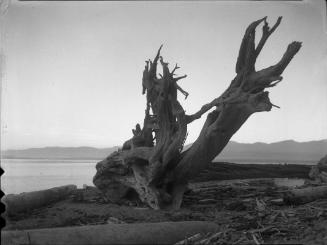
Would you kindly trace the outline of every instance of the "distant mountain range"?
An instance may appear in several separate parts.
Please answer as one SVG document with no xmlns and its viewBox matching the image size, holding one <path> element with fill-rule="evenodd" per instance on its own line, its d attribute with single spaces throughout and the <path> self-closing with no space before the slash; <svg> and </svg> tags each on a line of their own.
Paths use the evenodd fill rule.
<svg viewBox="0 0 327 245">
<path fill-rule="evenodd" d="M 327 154 L 327 140 L 312 141 L 306 142 L 298 142 L 291 140 L 290 140 L 267 144 L 268 143 L 255 143 L 251 144 L 245 143 L 239 143 L 232 141 L 230 141 L 223 151 L 214 161 L 245 162 L 265 162 L 269 163 L 273 162 L 282 163 L 284 162 L 289 163 L 293 162 L 304 163 L 316 163 L 321 158 Z M 119 148 L 116 146 L 114 147 L 100 149 L 91 147 L 55 147 L 35 148 L 20 150 L 7 150 L 2 152 L 2 158 L 17 158 L 40 159 L 103 159 Z"/>
<path fill-rule="evenodd" d="M 2 158 L 12 159 L 15 158 L 38 159 L 102 159 L 119 148 L 115 146 L 116 147 L 104 148 L 100 149 L 91 147 L 52 147 L 36 148 L 32 148 L 21 150 L 7 150 L 2 152 Z"/>
<path fill-rule="evenodd" d="M 319 161 L 323 156 L 327 155 L 327 139 L 323 140 L 303 142 L 297 142 L 293 140 L 290 140 L 267 144 L 268 143 L 255 143 L 251 144 L 241 143 L 230 141 L 220 155 L 216 157 L 215 161 L 247 162 L 268 162 L 289 163 L 293 162 L 304 163 L 315 163 Z"/>
</svg>

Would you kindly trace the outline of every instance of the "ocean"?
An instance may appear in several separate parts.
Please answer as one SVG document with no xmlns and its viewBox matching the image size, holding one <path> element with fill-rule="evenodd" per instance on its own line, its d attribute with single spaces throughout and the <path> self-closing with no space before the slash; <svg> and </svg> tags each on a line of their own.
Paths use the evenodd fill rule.
<svg viewBox="0 0 327 245">
<path fill-rule="evenodd" d="M 36 191 L 63 185 L 71 184 L 75 184 L 78 188 L 82 188 L 83 184 L 89 185 L 93 185 L 92 179 L 96 172 L 95 165 L 99 160 L 83 160 L 33 159 L 1 159 L 1 166 L 5 172 L 1 177 L 1 189 L 6 194 L 17 194 L 23 192 Z"/>
<path fill-rule="evenodd" d="M 22 192 L 36 191 L 69 184 L 75 184 L 78 188 L 82 188 L 84 184 L 93 186 L 92 179 L 96 172 L 95 166 L 99 160 L 77 160 L 45 159 L 1 159 L 1 166 L 5 172 L 1 177 L 1 189 L 6 194 L 18 194 Z M 252 161 L 233 161 L 229 160 L 228 162 L 265 164 L 270 164 L 274 163 L 277 164 L 283 162 L 263 161 L 258 162 Z M 311 164 L 307 162 L 291 162 L 294 164 Z"/>
</svg>

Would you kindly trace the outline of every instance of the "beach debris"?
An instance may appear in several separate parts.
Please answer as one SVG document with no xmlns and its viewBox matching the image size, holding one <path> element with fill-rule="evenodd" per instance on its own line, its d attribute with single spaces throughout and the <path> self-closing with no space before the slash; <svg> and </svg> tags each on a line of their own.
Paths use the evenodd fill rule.
<svg viewBox="0 0 327 245">
<path fill-rule="evenodd" d="M 49 189 L 38 191 L 29 192 L 25 192 L 18 194 L 13 194 L 5 195 L 2 200 L 6 207 L 6 211 L 7 215 L 13 215 L 19 212 L 23 212 L 42 207 L 46 206 L 64 199 L 68 197 L 73 191 L 77 189 L 77 185 L 63 185 L 65 186 L 56 187 Z"/>
<path fill-rule="evenodd" d="M 274 181 L 275 186 L 280 187 L 294 188 L 303 186 L 305 183 L 305 179 L 299 178 L 275 178 Z"/>
<path fill-rule="evenodd" d="M 191 244 L 198 240 L 198 239 L 202 238 L 202 236 L 199 232 L 198 234 L 196 234 L 183 240 L 176 243 L 174 244 L 177 245 L 184 245 Z"/>
<path fill-rule="evenodd" d="M 230 244 L 264 244 L 263 234 L 264 235 L 269 232 L 275 233 L 279 231 L 273 226 L 268 226 L 259 229 L 255 229 L 244 232 L 241 232 L 234 229 L 228 228 L 227 227 L 218 232 L 214 233 L 201 234 L 197 234 L 189 237 L 174 244 L 176 245 L 208 245 L 213 244 L 217 245 Z"/>
<path fill-rule="evenodd" d="M 135 210 L 149 210 L 149 207 L 134 207 Z"/>
<path fill-rule="evenodd" d="M 208 198 L 206 199 L 202 199 L 198 201 L 199 203 L 204 204 L 216 203 L 217 200 L 212 198 Z"/>
<path fill-rule="evenodd" d="M 327 168 L 327 155 L 324 156 L 324 157 L 320 159 L 317 165 L 320 167 L 326 166 Z"/>
<path fill-rule="evenodd" d="M 309 178 L 315 180 L 317 178 L 318 178 L 320 172 L 318 167 L 319 166 L 315 165 L 311 167 L 309 174 Z"/>
<path fill-rule="evenodd" d="M 321 158 L 317 164 L 317 165 L 312 166 L 309 173 L 309 177 L 312 181 L 313 180 L 318 183 L 327 183 L 327 154 L 325 157 Z"/>
<path fill-rule="evenodd" d="M 246 210 L 247 206 L 245 205 L 244 201 L 240 200 L 236 199 L 238 200 L 234 200 L 228 203 L 225 207 L 227 210 L 234 211 L 241 211 Z"/>
<path fill-rule="evenodd" d="M 219 244 L 224 244 L 220 242 L 227 240 L 226 239 L 226 234 L 228 230 L 224 230 L 226 231 L 221 231 L 214 233 L 211 232 L 207 233 L 203 233 L 201 234 L 199 233 L 195 235 L 189 237 L 174 244 L 175 245 L 191 245 L 189 244 L 196 245 L 200 245 Z"/>
<path fill-rule="evenodd" d="M 94 203 L 104 203 L 108 202 L 108 201 L 103 193 L 95 187 L 91 186 L 83 186 L 83 189 L 77 189 L 72 192 L 72 200 L 75 202 Z"/>
<path fill-rule="evenodd" d="M 255 234 L 251 233 L 253 234 L 251 234 L 255 243 L 255 244 L 259 245 L 263 243 L 261 242 L 262 240 L 262 239 L 259 235 Z M 260 239 L 260 243 L 259 241 Z"/>
<path fill-rule="evenodd" d="M 317 186 L 309 187 L 298 189 L 291 189 L 288 191 L 284 193 L 284 195 L 283 199 L 285 203 L 290 204 L 295 204 L 297 205 L 307 203 L 314 201 L 318 199 L 325 198 L 327 197 L 327 185 L 322 185 L 324 186 Z"/>
<path fill-rule="evenodd" d="M 265 202 L 263 202 L 265 201 L 257 198 L 255 199 L 256 201 L 256 209 L 258 213 L 258 216 L 261 217 L 265 216 L 266 214 L 266 206 L 267 206 Z"/>
<path fill-rule="evenodd" d="M 200 233 L 214 232 L 218 229 L 217 225 L 211 222 L 195 221 L 185 221 L 181 222 L 142 223 L 126 224 L 89 225 L 85 226 L 66 227 L 46 229 L 23 230 L 17 231 L 2 231 L 1 236 L 1 241 L 3 245 L 34 244 L 53 244 L 54 240 L 56 245 L 76 244 L 83 245 L 137 244 L 174 244 L 187 236 Z"/>
<path fill-rule="evenodd" d="M 275 199 L 271 199 L 270 202 L 271 204 L 276 205 L 284 205 L 285 204 L 283 198 L 279 198 Z"/>
<path fill-rule="evenodd" d="M 10 230 L 19 229 L 23 226 L 27 229 L 54 227 L 50 225 L 54 218 L 63 217 L 54 224 L 58 226 L 77 226 L 82 227 L 86 225 L 97 226 L 101 224 L 106 224 L 112 227 L 119 227 L 121 222 L 131 223 L 148 222 L 195 220 L 211 221 L 218 225 L 219 231 L 197 231 L 185 235 L 171 243 L 184 241 L 184 244 L 213 244 L 217 245 L 228 244 L 264 244 L 289 242 L 307 244 L 320 244 L 327 239 L 327 196 L 301 205 L 289 205 L 284 202 L 283 195 L 293 189 L 289 187 L 272 187 L 272 180 L 245 180 L 248 185 L 239 184 L 229 185 L 232 181 L 221 181 L 192 184 L 191 188 L 187 191 L 183 209 L 178 211 L 164 213 L 159 215 L 150 212 L 150 208 L 136 205 L 131 207 L 124 203 L 124 208 L 118 212 L 113 211 L 119 207 L 111 204 L 103 206 L 99 202 L 95 203 L 87 201 L 97 191 L 92 187 L 81 190 L 86 193 L 84 202 L 76 204 L 69 199 L 65 202 L 60 202 L 49 208 L 37 210 L 14 217 L 9 222 Z M 107 213 L 100 215 L 96 212 L 100 207 Z M 198 201 L 207 199 L 208 204 L 203 204 Z M 246 208 L 239 209 L 243 204 Z M 77 210 L 71 213 L 70 210 Z M 31 221 L 34 220 L 34 227 Z"/>
<path fill-rule="evenodd" d="M 260 212 L 264 212 L 266 208 L 266 205 L 264 201 L 257 198 L 256 199 L 257 210 Z"/>
<path fill-rule="evenodd" d="M 125 222 L 118 219 L 114 217 L 109 217 L 106 222 L 108 224 L 124 224 Z"/>
</svg>

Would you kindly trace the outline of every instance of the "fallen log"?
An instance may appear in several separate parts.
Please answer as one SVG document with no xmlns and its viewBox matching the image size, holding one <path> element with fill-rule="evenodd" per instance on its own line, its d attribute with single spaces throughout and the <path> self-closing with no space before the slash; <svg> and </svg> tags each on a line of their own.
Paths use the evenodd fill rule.
<svg viewBox="0 0 327 245">
<path fill-rule="evenodd" d="M 75 190 L 77 189 L 77 185 L 66 185 L 64 186 L 56 187 L 49 189 L 39 191 L 29 192 L 25 192 L 18 194 L 11 194 L 5 195 L 2 201 L 6 206 L 6 215 L 12 215 L 18 213 L 18 212 L 29 211 L 29 210 L 39 208 L 64 199 L 68 196 Z"/>
<path fill-rule="evenodd" d="M 55 241 L 55 245 L 65 245 L 69 244 L 74 245 L 100 245 L 104 244 L 108 245 L 113 244 L 117 245 L 120 244 L 173 244 L 179 241 L 195 234 L 201 233 L 216 232 L 219 226 L 211 222 L 193 221 L 185 221 L 183 222 L 142 223 L 128 224 L 111 224 L 105 225 L 83 226 L 33 230 L 13 231 L 3 231 L 1 237 L 1 243 L 4 245 L 32 245 L 53 245 Z"/>
<path fill-rule="evenodd" d="M 327 199 L 327 185 L 325 186 L 310 187 L 299 189 L 292 189 L 284 193 L 284 195 L 283 199 L 286 204 L 302 204 L 314 201 L 318 199 L 322 199 L 323 198 Z"/>
</svg>

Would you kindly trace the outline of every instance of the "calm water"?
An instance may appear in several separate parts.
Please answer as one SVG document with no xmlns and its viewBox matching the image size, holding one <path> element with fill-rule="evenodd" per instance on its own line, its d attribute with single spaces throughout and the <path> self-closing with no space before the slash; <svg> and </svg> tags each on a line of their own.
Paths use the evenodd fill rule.
<svg viewBox="0 0 327 245">
<path fill-rule="evenodd" d="M 15 194 L 23 192 L 40 190 L 68 184 L 74 184 L 81 188 L 84 184 L 93 186 L 92 179 L 96 172 L 95 167 L 96 163 L 100 160 L 74 160 L 30 159 L 2 159 L 1 166 L 5 171 L 4 175 L 1 178 L 1 189 L 7 194 Z M 254 162 L 258 164 L 274 163 L 272 162 Z M 297 164 L 309 164 L 303 162 Z M 241 161 L 233 161 L 237 163 Z M 247 163 L 246 161 L 241 163 Z"/>
<path fill-rule="evenodd" d="M 45 189 L 68 184 L 74 184 L 81 188 L 85 184 L 93 186 L 92 179 L 96 172 L 95 167 L 96 163 L 100 160 L 58 160 L 36 159 L 1 159 L 1 166 L 5 172 L 1 177 L 1 189 L 6 194 L 16 194 L 18 193 Z"/>
</svg>

